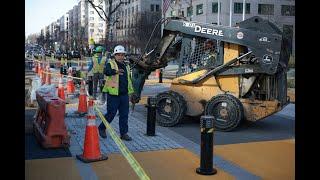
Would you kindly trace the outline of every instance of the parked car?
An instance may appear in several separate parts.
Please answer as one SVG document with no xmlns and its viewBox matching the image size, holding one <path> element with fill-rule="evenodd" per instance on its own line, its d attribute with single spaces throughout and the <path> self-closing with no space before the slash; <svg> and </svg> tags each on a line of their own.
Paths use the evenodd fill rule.
<svg viewBox="0 0 320 180">
<path fill-rule="evenodd" d="M 80 52 L 78 51 L 72 51 L 72 58 L 81 58 Z"/>
</svg>

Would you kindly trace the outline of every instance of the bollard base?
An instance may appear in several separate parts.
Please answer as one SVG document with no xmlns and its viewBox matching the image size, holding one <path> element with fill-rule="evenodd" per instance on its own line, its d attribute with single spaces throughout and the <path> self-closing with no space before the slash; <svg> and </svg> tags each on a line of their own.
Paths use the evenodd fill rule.
<svg viewBox="0 0 320 180">
<path fill-rule="evenodd" d="M 204 170 L 200 168 L 197 168 L 196 171 L 196 173 L 203 175 L 213 175 L 217 173 L 217 170 L 214 168 L 211 169 L 213 170 Z"/>
<path fill-rule="evenodd" d="M 85 163 L 89 163 L 99 161 L 107 160 L 108 159 L 107 155 L 101 154 L 101 157 L 96 159 L 88 159 L 84 157 L 82 156 L 84 155 L 76 155 L 76 158 Z"/>
<path fill-rule="evenodd" d="M 155 134 L 143 134 L 146 136 L 158 136 Z"/>
<path fill-rule="evenodd" d="M 76 111 L 73 113 L 79 115 L 79 117 L 83 117 L 88 113 L 86 112 L 82 112 Z"/>
</svg>

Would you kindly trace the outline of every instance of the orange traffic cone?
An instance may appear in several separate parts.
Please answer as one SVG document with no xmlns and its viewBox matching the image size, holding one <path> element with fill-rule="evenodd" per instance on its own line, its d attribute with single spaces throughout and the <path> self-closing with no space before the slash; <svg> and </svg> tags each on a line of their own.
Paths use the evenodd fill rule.
<svg viewBox="0 0 320 180">
<path fill-rule="evenodd" d="M 39 78 L 41 76 L 42 66 L 41 68 L 41 63 L 39 61 L 38 66 L 38 72 Z"/>
<path fill-rule="evenodd" d="M 80 93 L 78 107 L 78 113 L 81 115 L 79 116 L 83 116 L 86 112 L 87 114 L 87 97 L 85 91 L 85 82 L 83 81 L 81 81 L 81 84 Z"/>
<path fill-rule="evenodd" d="M 65 100 L 64 88 L 63 83 L 62 74 L 60 74 L 60 77 L 58 87 L 58 97 L 64 100 Z"/>
<path fill-rule="evenodd" d="M 44 66 L 44 68 L 42 70 L 42 81 L 41 79 L 42 85 L 45 84 L 46 80 L 46 75 L 47 69 L 46 71 L 46 66 Z"/>
<path fill-rule="evenodd" d="M 156 77 L 159 77 L 160 75 L 160 69 L 156 69 Z"/>
<path fill-rule="evenodd" d="M 68 77 L 67 86 L 67 94 L 73 94 L 75 91 L 75 86 L 72 78 L 70 77 Z M 68 76 L 72 76 L 71 72 L 69 70 Z"/>
<path fill-rule="evenodd" d="M 45 82 L 44 81 L 44 72 L 42 68 L 40 70 L 40 76 L 41 84 L 42 86 Z"/>
<path fill-rule="evenodd" d="M 50 72 L 50 68 L 48 65 L 46 68 L 47 71 L 46 76 L 46 83 L 45 81 L 46 85 L 50 85 L 51 83 L 51 74 L 49 74 Z"/>
<path fill-rule="evenodd" d="M 76 155 L 77 159 L 78 159 L 86 163 L 104 160 L 106 160 L 109 158 L 105 155 L 101 154 L 100 149 L 98 134 L 98 129 L 95 123 L 96 118 L 95 113 L 93 107 L 94 102 L 93 100 L 89 100 L 89 105 L 88 109 L 87 122 L 85 134 L 84 149 L 83 154 L 81 155 Z"/>
<path fill-rule="evenodd" d="M 34 67 L 35 69 L 34 71 L 37 75 L 38 73 L 38 64 L 36 62 Z"/>
</svg>

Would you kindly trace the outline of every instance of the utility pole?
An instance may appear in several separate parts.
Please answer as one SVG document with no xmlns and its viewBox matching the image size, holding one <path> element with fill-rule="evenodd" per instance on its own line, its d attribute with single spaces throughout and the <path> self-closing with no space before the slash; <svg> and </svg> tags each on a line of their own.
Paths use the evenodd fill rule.
<svg viewBox="0 0 320 180">
<path fill-rule="evenodd" d="M 229 18 L 229 25 L 231 28 L 232 24 L 232 0 L 230 0 L 230 5 Z"/>
<path fill-rule="evenodd" d="M 220 0 L 218 0 L 218 11 L 217 20 L 217 24 L 220 25 Z"/>
<path fill-rule="evenodd" d="M 245 0 L 243 0 L 243 8 L 242 21 L 246 20 L 245 19 L 245 12 L 246 8 L 245 4 Z"/>
</svg>

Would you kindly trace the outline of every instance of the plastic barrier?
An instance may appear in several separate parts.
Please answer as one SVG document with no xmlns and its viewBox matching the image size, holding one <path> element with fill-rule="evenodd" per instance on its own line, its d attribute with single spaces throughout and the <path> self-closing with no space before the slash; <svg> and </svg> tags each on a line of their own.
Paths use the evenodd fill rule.
<svg viewBox="0 0 320 180">
<path fill-rule="evenodd" d="M 49 92 L 36 91 L 36 98 L 39 106 L 37 111 L 36 118 L 33 123 L 34 133 L 39 143 L 45 148 L 62 148 L 69 147 L 70 143 L 70 137 L 68 134 L 64 120 L 65 112 L 65 101 L 61 99 Z"/>
</svg>

